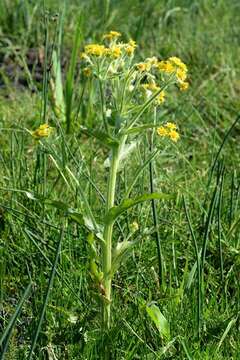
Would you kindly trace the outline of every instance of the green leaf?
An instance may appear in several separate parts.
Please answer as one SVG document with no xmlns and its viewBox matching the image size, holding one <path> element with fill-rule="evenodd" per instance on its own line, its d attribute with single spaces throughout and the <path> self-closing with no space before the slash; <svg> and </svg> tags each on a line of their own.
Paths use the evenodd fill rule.
<svg viewBox="0 0 240 360">
<path fill-rule="evenodd" d="M 169 324 L 167 320 L 156 305 L 155 304 L 151 304 L 151 305 L 146 306 L 146 310 L 148 314 L 156 326 L 161 336 L 168 339 L 170 338 L 170 328 Z"/>
<path fill-rule="evenodd" d="M 53 95 L 53 109 L 57 117 L 61 117 L 64 116 L 65 112 L 65 106 L 63 90 L 61 67 L 60 53 L 59 55 L 56 50 L 53 50 L 52 60 L 53 64 L 52 68 L 54 79 L 52 79 L 54 85 L 51 88 Z"/>
<path fill-rule="evenodd" d="M 47 199 L 46 201 L 45 199 L 45 204 L 50 205 L 48 206 L 52 206 L 60 210 L 67 211 L 69 211 L 69 207 L 68 204 L 65 203 L 61 201 L 55 200 L 51 200 Z"/>
<path fill-rule="evenodd" d="M 118 243 L 113 251 L 112 258 L 112 264 L 111 275 L 113 275 L 117 270 L 122 262 L 124 262 L 129 256 L 130 251 L 137 242 L 138 241 L 125 241 L 127 240 Z"/>
<path fill-rule="evenodd" d="M 107 214 L 105 218 L 105 222 L 108 223 L 112 223 L 124 212 L 130 208 L 134 206 L 143 202 L 155 199 L 163 200 L 167 200 L 171 199 L 171 196 L 167 194 L 153 193 L 151 194 L 145 194 L 134 199 L 126 199 L 121 202 L 119 206 L 115 206 L 110 209 Z"/>
<path fill-rule="evenodd" d="M 0 347 L 2 346 L 5 341 L 5 345 L 4 348 L 8 349 L 7 348 L 10 337 L 14 329 L 16 323 L 18 319 L 22 309 L 23 305 L 25 301 L 29 295 L 32 287 L 32 283 L 29 283 L 29 284 L 26 288 L 18 304 L 14 313 L 11 317 L 7 326 L 3 332 L 0 339 Z"/>
<path fill-rule="evenodd" d="M 119 158 L 119 162 L 118 171 L 119 171 L 124 167 L 125 163 L 129 157 L 132 152 L 133 152 L 137 145 L 137 142 L 135 141 L 132 142 L 128 144 L 125 144 L 121 149 L 121 150 Z M 111 161 L 109 156 L 104 162 L 104 167 L 109 169 Z"/>
<path fill-rule="evenodd" d="M 65 216 L 79 224 L 79 225 L 84 226 L 90 231 L 94 233 L 98 239 L 103 240 L 103 231 L 102 227 L 98 224 L 93 224 L 93 223 L 90 217 L 79 212 L 74 209 L 70 208 L 67 204 L 61 201 L 55 200 L 46 200 L 45 202 L 46 204 L 54 207 L 65 212 Z"/>
<path fill-rule="evenodd" d="M 25 192 L 25 194 L 29 199 L 34 200 L 39 200 L 35 195 L 28 191 L 23 191 L 24 194 Z"/>
<path fill-rule="evenodd" d="M 65 91 L 66 113 L 67 133 L 71 132 L 70 131 L 71 125 L 71 117 L 72 113 L 73 99 L 75 87 L 75 79 L 74 77 L 77 64 L 78 53 L 82 37 L 83 31 L 82 33 L 82 28 L 83 18 L 81 13 L 80 15 L 76 25 L 75 35 L 69 68 L 67 72 L 66 87 Z"/>
<path fill-rule="evenodd" d="M 159 127 L 160 126 L 159 124 L 157 125 L 153 123 L 148 123 L 150 124 L 145 124 L 140 126 L 128 129 L 122 131 L 122 133 L 127 135 L 132 134 L 137 134 L 143 132 L 145 132 L 145 130 Z"/>
<path fill-rule="evenodd" d="M 85 127 L 81 126 L 80 129 L 83 133 L 87 135 L 95 138 L 99 141 L 104 145 L 111 148 L 118 145 L 118 141 L 110 136 L 106 133 L 99 130 L 95 130 Z"/>
</svg>

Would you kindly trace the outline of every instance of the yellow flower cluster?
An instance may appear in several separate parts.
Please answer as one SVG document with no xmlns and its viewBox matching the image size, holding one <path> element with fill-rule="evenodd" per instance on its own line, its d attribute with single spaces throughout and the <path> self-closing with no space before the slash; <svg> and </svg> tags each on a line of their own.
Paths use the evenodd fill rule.
<svg viewBox="0 0 240 360">
<path fill-rule="evenodd" d="M 171 139 L 172 141 L 176 142 L 179 140 L 180 136 L 177 130 L 177 128 L 176 124 L 169 122 L 166 123 L 166 124 L 157 128 L 157 132 L 159 136 L 163 137 L 167 137 Z"/>
<path fill-rule="evenodd" d="M 39 138 L 47 137 L 51 134 L 52 130 L 52 128 L 47 124 L 43 124 L 39 126 L 36 130 L 32 132 L 32 136 L 36 139 L 41 139 Z"/>
<path fill-rule="evenodd" d="M 136 42 L 135 41 L 131 39 L 126 45 L 125 43 L 125 50 L 127 54 L 127 55 L 131 56 L 134 52 L 137 46 Z"/>
<path fill-rule="evenodd" d="M 157 91 L 160 90 L 160 87 L 156 85 L 156 83 L 154 82 L 150 82 L 152 83 L 146 83 L 142 85 L 143 88 L 147 90 L 153 91 Z"/>
<path fill-rule="evenodd" d="M 85 46 L 85 54 L 87 55 L 100 57 L 104 55 L 106 51 L 106 49 L 104 45 L 96 44 L 90 44 Z"/>
<path fill-rule="evenodd" d="M 156 92 L 160 90 L 160 87 L 154 82 L 149 82 L 151 83 L 146 83 L 142 85 L 143 89 L 145 89 L 147 97 L 149 97 L 153 95 L 153 92 Z M 162 104 L 165 100 L 165 95 L 166 95 L 164 91 L 161 91 L 158 95 L 155 100 L 155 104 L 158 105 Z"/>
<path fill-rule="evenodd" d="M 111 31 L 108 33 L 103 35 L 103 39 L 108 39 L 106 40 L 113 41 L 111 40 L 116 39 L 120 37 L 121 37 L 121 33 L 116 31 Z"/>
<path fill-rule="evenodd" d="M 190 84 L 186 81 L 187 77 L 187 74 L 188 70 L 186 64 L 183 63 L 182 60 L 177 57 L 171 57 L 166 61 L 160 61 L 157 65 L 158 69 L 163 72 L 170 74 L 175 73 L 176 76 L 178 81 L 180 90 L 184 91 L 188 89 L 189 85 Z"/>
<path fill-rule="evenodd" d="M 142 98 L 144 97 L 149 99 L 153 96 L 152 106 L 160 106 L 165 100 L 166 95 L 164 90 L 170 85 L 177 84 L 180 90 L 184 91 L 188 89 L 189 85 L 187 81 L 187 76 L 188 70 L 186 65 L 179 57 L 171 57 L 166 60 L 159 61 L 157 57 L 150 57 L 141 62 L 132 65 L 132 59 L 137 45 L 135 41 L 131 39 L 126 43 L 119 41 L 121 33 L 113 30 L 103 35 L 103 44 L 89 44 L 84 47 L 84 51 L 81 55 L 85 65 L 82 72 L 85 77 L 89 77 L 94 73 L 97 77 L 101 74 L 101 78 L 105 80 L 110 79 L 116 76 L 123 77 L 128 73 L 128 88 L 129 92 L 136 90 L 136 96 L 131 97 L 132 101 L 138 100 L 138 95 Z M 179 137 L 178 132 L 174 129 L 168 130 L 168 127 L 164 126 L 159 131 L 163 133 L 167 131 L 168 136 L 173 140 L 177 141 Z M 162 76 L 165 74 L 172 75 L 171 77 Z M 144 89 L 144 94 L 140 91 Z"/>
<path fill-rule="evenodd" d="M 84 51 L 81 55 L 81 58 L 84 59 L 89 62 L 91 56 L 92 57 L 110 57 L 114 59 L 116 59 L 120 57 L 125 54 L 128 56 L 134 55 L 133 54 L 137 46 L 136 42 L 135 41 L 131 39 L 128 43 L 117 43 L 116 41 L 121 35 L 122 34 L 116 31 L 110 31 L 110 32 L 104 35 L 102 39 L 109 40 L 110 42 L 109 46 L 107 46 L 100 44 L 91 44 L 87 45 L 84 47 Z"/>
<path fill-rule="evenodd" d="M 146 62 L 143 62 L 136 64 L 136 67 L 139 72 L 141 72 L 150 71 L 151 67 L 151 64 L 150 64 Z"/>
<path fill-rule="evenodd" d="M 165 92 L 163 91 L 162 90 L 156 98 L 156 103 L 159 105 L 165 101 Z"/>
<path fill-rule="evenodd" d="M 116 58 L 116 59 L 120 57 L 122 53 L 121 47 L 117 45 L 113 45 L 113 46 L 109 48 L 107 54 L 108 54 L 114 58 Z"/>
</svg>

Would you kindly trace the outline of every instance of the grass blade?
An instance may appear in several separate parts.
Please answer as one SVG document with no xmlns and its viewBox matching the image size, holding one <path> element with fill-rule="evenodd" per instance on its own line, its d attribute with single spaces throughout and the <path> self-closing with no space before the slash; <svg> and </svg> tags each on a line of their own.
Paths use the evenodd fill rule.
<svg viewBox="0 0 240 360">
<path fill-rule="evenodd" d="M 70 64 L 67 75 L 66 86 L 66 119 L 67 133 L 69 133 L 71 128 L 71 116 L 73 99 L 74 81 L 74 73 L 76 68 L 78 52 L 81 40 L 82 40 L 82 32 L 81 34 L 82 26 L 82 15 L 80 14 L 77 25 L 76 29 L 75 36 L 72 53 L 71 57 Z"/>
<path fill-rule="evenodd" d="M 59 239 L 55 254 L 55 259 L 52 267 L 47 289 L 44 302 L 42 307 L 40 316 L 36 330 L 33 338 L 28 359 L 31 360 L 34 354 L 35 346 L 36 348 L 37 341 L 40 331 L 43 321 L 48 301 L 49 297 L 52 287 L 56 272 L 59 257 L 60 253 L 61 245 L 64 233 L 64 229 L 62 228 Z"/>
<path fill-rule="evenodd" d="M 9 322 L 0 339 L 0 350 L 3 344 L 4 344 L 2 351 L 1 357 L 0 359 L 4 359 L 5 354 L 7 350 L 8 345 L 13 329 L 14 331 L 14 326 L 21 312 L 22 307 L 25 301 L 29 295 L 31 290 L 32 285 L 31 281 L 26 288 L 16 308 L 16 309 Z"/>
</svg>

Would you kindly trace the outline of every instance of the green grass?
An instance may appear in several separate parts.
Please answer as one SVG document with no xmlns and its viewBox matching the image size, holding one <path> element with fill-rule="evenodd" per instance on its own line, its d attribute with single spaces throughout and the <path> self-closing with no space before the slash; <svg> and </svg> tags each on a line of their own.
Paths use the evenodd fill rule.
<svg viewBox="0 0 240 360">
<path fill-rule="evenodd" d="M 1 302 L 0 325 L 3 342 L 1 360 L 28 359 L 35 335 L 39 332 L 36 343 L 35 359 L 99 359 L 104 347 L 108 346 L 112 359 L 239 359 L 240 348 L 239 331 L 240 215 L 239 122 L 228 132 L 239 113 L 239 57 L 240 6 L 238 1 L 176 1 L 81 1 L 68 1 L 63 18 L 63 38 L 61 46 L 62 76 L 69 108 L 70 134 L 66 134 L 66 125 L 54 106 L 47 62 L 41 68 L 41 82 L 35 80 L 37 64 L 28 65 L 28 48 L 45 49 L 47 36 L 49 60 L 53 49 L 59 51 L 58 34 L 63 2 L 45 0 L 45 8 L 50 12 L 44 23 L 42 2 L 2 0 L 0 7 L 0 213 L 0 294 Z M 118 220 L 124 234 L 133 220 L 140 224 L 136 236 L 139 240 L 132 254 L 115 275 L 113 283 L 113 322 L 111 330 L 104 337 L 100 330 L 98 286 L 91 278 L 88 267 L 89 257 L 88 232 L 83 224 L 76 223 L 69 215 L 69 208 L 81 210 L 83 205 L 79 187 L 68 177 L 65 184 L 50 156 L 58 157 L 58 164 L 68 166 L 77 178 L 98 220 L 103 216 L 103 200 L 98 193 L 106 194 L 106 171 L 103 164 L 109 152 L 99 142 L 81 133 L 79 124 L 95 128 L 99 114 L 95 104 L 97 91 L 93 86 L 89 97 L 87 90 L 83 93 L 84 83 L 78 75 L 72 78 L 70 62 L 75 69 L 72 51 L 77 41 L 75 35 L 82 8 L 81 38 L 84 43 L 99 41 L 103 31 L 115 29 L 136 40 L 138 44 L 137 55 L 140 60 L 156 54 L 162 59 L 176 54 L 189 66 L 191 87 L 187 93 L 169 96 L 166 109 L 167 120 L 178 122 L 182 136 L 176 146 L 163 146 L 161 156 L 155 157 L 152 170 L 154 190 L 174 195 L 171 201 L 156 202 L 162 257 L 162 277 L 159 285 L 159 262 L 151 203 L 140 204 Z M 149 144 L 147 135 L 131 156 L 118 178 L 117 202 L 121 198 L 134 176 L 134 171 L 147 157 Z M 56 154 L 44 153 L 25 129 L 33 130 L 47 119 L 56 129 L 51 144 Z M 155 303 L 170 325 L 170 336 L 163 336 L 147 312 L 146 306 Z M 150 191 L 149 170 L 147 166 L 132 190 L 132 198 Z M 206 253 L 198 257 L 203 266 L 198 274 L 197 254 L 205 245 Z M 115 241 L 122 235 L 116 226 Z M 9 72 L 8 63 L 14 64 L 14 71 Z M 58 247 L 62 231 L 61 252 Z M 59 121 L 62 125 L 63 133 L 57 126 Z M 146 113 L 143 121 L 150 122 Z"/>
</svg>

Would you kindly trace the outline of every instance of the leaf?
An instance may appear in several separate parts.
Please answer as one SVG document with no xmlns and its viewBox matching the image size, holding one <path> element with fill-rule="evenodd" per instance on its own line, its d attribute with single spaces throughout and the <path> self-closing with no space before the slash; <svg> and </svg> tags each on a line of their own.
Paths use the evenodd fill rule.
<svg viewBox="0 0 240 360">
<path fill-rule="evenodd" d="M 39 200 L 39 199 L 35 197 L 35 195 L 28 191 L 23 191 L 24 194 L 25 192 L 25 194 L 29 199 L 34 200 Z"/>
<path fill-rule="evenodd" d="M 155 199 L 164 200 L 168 200 L 172 197 L 171 196 L 167 194 L 153 193 L 151 194 L 145 194 L 134 199 L 127 199 L 123 200 L 119 206 L 115 206 L 110 209 L 107 214 L 105 218 L 105 222 L 108 223 L 112 223 L 124 212 L 130 208 L 134 206 L 143 202 Z"/>
<path fill-rule="evenodd" d="M 217 349 L 218 350 L 219 350 L 223 342 L 227 336 L 232 327 L 235 323 L 237 321 L 237 317 L 235 318 L 233 318 L 228 324 L 218 344 Z"/>
<path fill-rule="evenodd" d="M 137 145 L 137 141 L 132 141 L 132 142 L 128 144 L 124 144 L 126 145 L 121 149 L 119 161 L 121 167 L 121 163 L 125 161 L 133 151 L 135 149 Z"/>
<path fill-rule="evenodd" d="M 146 124 L 132 128 L 128 129 L 122 131 L 122 133 L 127 135 L 130 134 L 136 134 L 140 133 L 144 131 L 145 133 L 145 130 L 154 128 L 159 127 L 159 124 L 157 125 L 153 123 L 148 123 L 150 124 Z"/>
<path fill-rule="evenodd" d="M 99 141 L 104 145 L 111 148 L 118 145 L 118 141 L 104 132 L 99 130 L 96 130 L 81 126 L 80 129 L 83 133 L 87 135 L 95 138 Z"/>
<path fill-rule="evenodd" d="M 50 205 L 48 206 L 52 206 L 60 210 L 69 211 L 69 206 L 65 203 L 61 201 L 55 200 L 51 200 L 47 199 L 45 202 L 45 204 Z"/>
<path fill-rule="evenodd" d="M 155 304 L 151 304 L 151 305 L 146 306 L 146 310 L 148 314 L 156 326 L 161 336 L 166 338 L 169 339 L 170 337 L 170 328 L 169 324 L 167 320 L 156 305 Z"/>
<path fill-rule="evenodd" d="M 94 233 L 98 239 L 103 240 L 103 231 L 102 227 L 98 224 L 94 225 L 90 217 L 79 212 L 74 209 L 70 208 L 67 204 L 61 201 L 55 200 L 46 200 L 45 202 L 46 204 L 54 207 L 65 212 L 65 216 L 67 216 L 72 220 L 79 224 L 79 225 L 84 226 L 90 231 Z"/>
<path fill-rule="evenodd" d="M 65 106 L 63 90 L 62 78 L 61 67 L 60 54 L 58 54 L 56 50 L 53 50 L 52 60 L 53 64 L 52 68 L 54 79 L 51 79 L 54 85 L 52 85 L 51 89 L 53 93 L 53 109 L 57 117 L 62 116 L 65 114 Z"/>
<path fill-rule="evenodd" d="M 13 331 L 17 320 L 18 320 L 20 314 L 24 303 L 27 298 L 29 295 L 32 288 L 32 283 L 28 283 L 30 284 L 26 287 L 24 292 L 21 298 L 18 303 L 18 304 L 14 313 L 11 317 L 7 326 L 3 332 L 0 339 L 0 347 L 2 346 L 5 341 L 6 341 L 5 346 L 3 346 L 7 348 L 8 342 Z"/>
<path fill-rule="evenodd" d="M 73 99 L 75 87 L 75 80 L 74 76 L 77 64 L 78 53 L 83 34 L 82 29 L 83 19 L 82 14 L 80 14 L 76 27 L 74 40 L 73 44 L 73 48 L 71 56 L 69 68 L 67 72 L 66 87 L 65 91 L 66 113 L 67 133 L 71 132 L 70 131 L 71 125 L 71 118 L 73 102 Z"/>
<path fill-rule="evenodd" d="M 113 251 L 112 258 L 112 262 L 111 275 L 113 275 L 117 270 L 122 262 L 128 258 L 129 254 L 130 251 L 137 242 L 138 241 L 125 241 L 127 240 L 118 243 Z"/>
<path fill-rule="evenodd" d="M 132 152 L 136 147 L 137 143 L 138 142 L 134 141 L 129 144 L 125 144 L 125 145 L 121 150 L 119 158 L 119 162 L 118 171 L 120 171 L 123 167 L 124 163 Z M 110 157 L 108 157 L 104 162 L 104 166 L 105 168 L 109 168 L 110 166 Z"/>
</svg>

